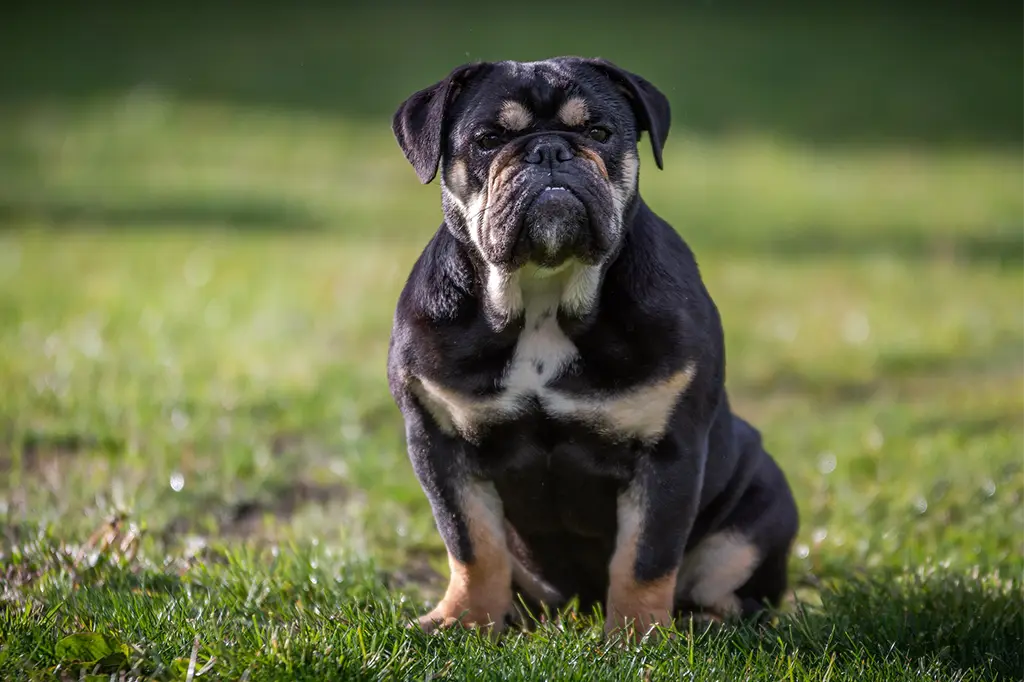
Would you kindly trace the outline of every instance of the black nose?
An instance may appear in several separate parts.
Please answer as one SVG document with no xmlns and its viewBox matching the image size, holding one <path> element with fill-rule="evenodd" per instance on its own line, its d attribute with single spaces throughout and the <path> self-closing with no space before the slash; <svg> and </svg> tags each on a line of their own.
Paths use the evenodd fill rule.
<svg viewBox="0 0 1024 682">
<path fill-rule="evenodd" d="M 560 137 L 546 137 L 533 141 L 526 151 L 524 159 L 527 164 L 545 164 L 552 166 L 569 161 L 575 156 L 569 142 Z"/>
</svg>

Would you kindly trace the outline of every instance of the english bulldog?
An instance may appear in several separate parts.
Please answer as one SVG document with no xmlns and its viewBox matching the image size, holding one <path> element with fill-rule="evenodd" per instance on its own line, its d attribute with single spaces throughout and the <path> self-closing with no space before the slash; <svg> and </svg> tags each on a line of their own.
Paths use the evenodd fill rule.
<svg viewBox="0 0 1024 682">
<path fill-rule="evenodd" d="M 524 608 L 560 607 L 571 599 L 604 613 L 604 631 L 643 634 L 691 613 L 722 619 L 751 617 L 778 605 L 787 587 L 787 561 L 800 522 L 787 478 L 763 446 L 760 431 L 733 412 L 726 393 L 723 326 L 691 250 L 677 231 L 655 213 L 640 195 L 638 143 L 645 132 L 660 170 L 671 117 L 669 99 L 648 80 L 601 58 L 561 57 L 535 62 L 502 61 L 465 64 L 402 102 L 391 122 L 398 144 L 423 185 L 440 175 L 442 222 L 417 259 L 398 298 L 389 345 L 387 375 L 391 393 L 403 416 L 408 455 L 447 550 L 450 576 L 444 597 L 417 622 L 427 631 L 459 624 L 501 632 Z"/>
</svg>

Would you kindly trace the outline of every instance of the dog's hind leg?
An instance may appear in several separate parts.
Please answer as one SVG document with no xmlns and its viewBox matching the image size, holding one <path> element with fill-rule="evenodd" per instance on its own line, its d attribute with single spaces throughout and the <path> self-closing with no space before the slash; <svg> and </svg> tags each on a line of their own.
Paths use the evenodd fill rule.
<svg viewBox="0 0 1024 682">
<path fill-rule="evenodd" d="M 768 607 L 778 606 L 786 592 L 788 560 L 799 522 L 796 504 L 784 475 L 772 458 L 763 450 L 755 460 L 757 469 L 737 503 L 718 526 L 685 555 L 677 580 L 677 603 L 694 606 L 717 619 L 755 616 Z M 762 448 L 757 432 L 741 420 L 736 427 L 737 445 L 744 448 Z"/>
</svg>

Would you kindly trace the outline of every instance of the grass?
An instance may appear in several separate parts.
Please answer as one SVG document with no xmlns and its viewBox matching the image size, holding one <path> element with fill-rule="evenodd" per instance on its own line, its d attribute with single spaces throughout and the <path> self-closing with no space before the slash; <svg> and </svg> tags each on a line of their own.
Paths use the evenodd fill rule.
<svg viewBox="0 0 1024 682">
<path fill-rule="evenodd" d="M 423 16 L 305 6 L 287 14 L 261 7 L 241 16 L 222 9 L 41 14 L 25 8 L 0 30 L 0 80 L 0 679 L 79 679 L 81 672 L 149 679 L 481 679 L 1024 680 L 1024 286 L 1020 36 L 1012 20 L 864 7 L 835 16 L 809 10 L 763 16 L 705 4 L 659 20 L 639 11 L 620 25 L 651 33 L 658 54 L 609 38 L 607 24 L 588 14 L 575 34 L 505 16 L 498 31 L 486 9 L 471 8 L 436 27 L 448 41 L 422 31 Z M 556 52 L 601 53 L 638 69 L 667 90 L 678 112 L 660 173 L 643 145 L 643 194 L 692 244 L 726 325 L 730 389 L 737 410 L 757 423 L 796 491 L 803 526 L 790 567 L 796 599 L 767 630 L 680 631 L 677 638 L 622 649 L 606 646 L 593 615 L 576 612 L 491 643 L 470 632 L 427 637 L 404 627 L 445 585 L 444 551 L 404 453 L 401 419 L 384 385 L 384 362 L 393 306 L 411 263 L 438 223 L 437 186 L 420 187 L 391 137 L 387 118 L 396 102 L 466 57 L 533 56 Z"/>
</svg>

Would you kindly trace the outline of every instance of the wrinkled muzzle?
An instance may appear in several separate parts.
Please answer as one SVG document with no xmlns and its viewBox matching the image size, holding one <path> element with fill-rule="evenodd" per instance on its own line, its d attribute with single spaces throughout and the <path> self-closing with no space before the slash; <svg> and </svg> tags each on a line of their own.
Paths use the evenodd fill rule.
<svg viewBox="0 0 1024 682">
<path fill-rule="evenodd" d="M 557 267 L 570 258 L 579 255 L 586 249 L 590 227 L 589 215 L 583 202 L 567 188 L 558 185 L 542 188 L 523 215 L 521 240 L 525 242 L 523 246 L 527 260 L 543 267 Z"/>
<path fill-rule="evenodd" d="M 613 244 L 622 217 L 616 215 L 612 186 L 600 163 L 594 161 L 596 155 L 577 148 L 566 136 L 547 133 L 527 138 L 521 143 L 503 150 L 491 165 L 486 202 L 478 224 L 480 250 L 489 262 L 512 269 L 531 263 L 544 267 L 555 267 L 572 258 L 587 263 L 596 262 Z"/>
</svg>

